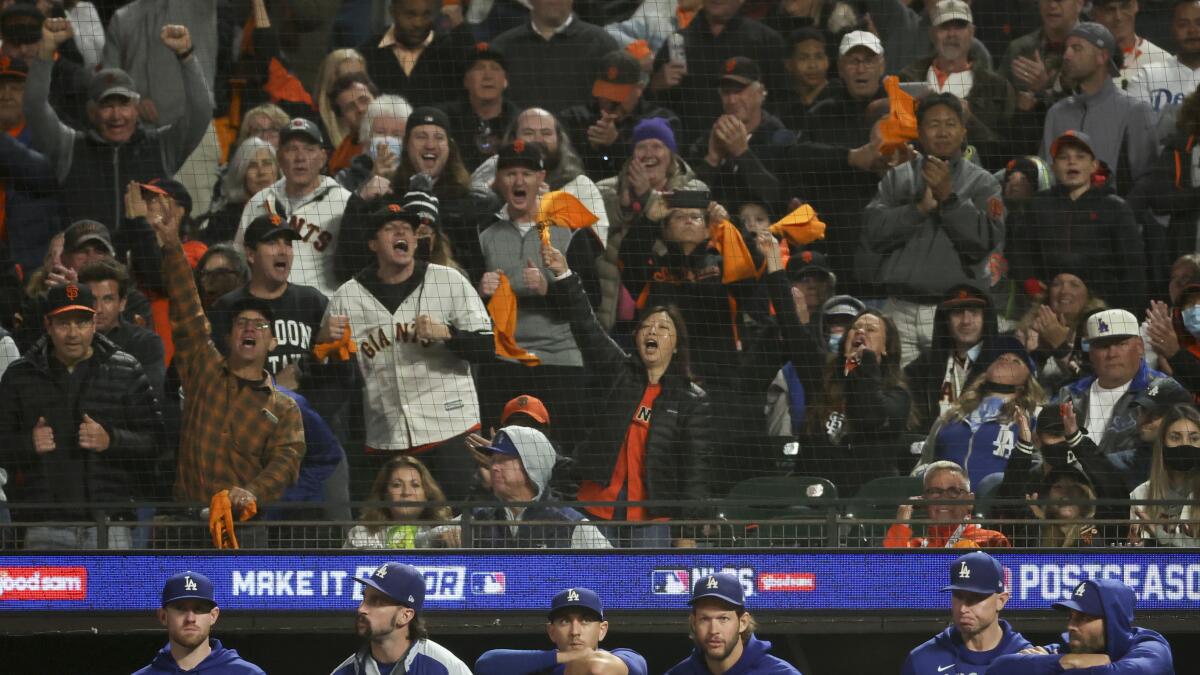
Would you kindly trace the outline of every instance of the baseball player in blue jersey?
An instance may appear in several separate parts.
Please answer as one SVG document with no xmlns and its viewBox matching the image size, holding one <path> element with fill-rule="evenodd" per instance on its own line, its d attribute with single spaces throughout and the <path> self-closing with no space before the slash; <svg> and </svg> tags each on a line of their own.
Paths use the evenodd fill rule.
<svg viewBox="0 0 1200 675">
<path fill-rule="evenodd" d="M 165 582 L 161 597 L 161 607 L 158 611 L 159 621 L 167 628 L 169 641 L 156 655 L 150 664 L 133 675 L 167 675 L 186 672 L 202 673 L 206 675 L 263 675 L 263 670 L 241 658 L 236 650 L 224 648 L 219 640 L 210 637 L 210 630 L 217 621 L 220 612 L 215 600 L 213 585 L 205 575 L 188 571 L 174 575 Z"/>
<path fill-rule="evenodd" d="M 799 671 L 786 662 L 768 653 L 772 643 L 757 639 L 754 635 L 755 622 L 746 608 L 743 589 L 737 576 L 721 573 L 699 578 L 694 584 L 690 601 L 692 612 L 690 619 L 691 633 L 696 646 L 690 656 L 669 670 L 666 675 L 800 675 Z"/>
<path fill-rule="evenodd" d="M 901 675 L 984 675 L 993 661 L 1001 656 L 1016 653 L 1032 645 L 998 616 L 1011 596 L 1005 587 L 1003 566 L 987 553 L 977 551 L 957 557 L 950 566 L 950 584 L 940 590 L 952 592 L 951 609 L 953 625 L 911 651 L 901 671 Z"/>
<path fill-rule="evenodd" d="M 536 673 L 548 673 L 554 675 L 647 675 L 647 665 L 644 658 L 636 652 L 621 648 L 609 651 L 598 648 L 609 628 L 600 598 L 588 588 L 577 587 L 564 590 L 553 598 L 548 617 L 547 634 L 557 648 L 550 650 L 492 650 L 485 653 L 476 661 L 475 672 L 479 675 L 530 675 Z"/>
<path fill-rule="evenodd" d="M 384 563 L 367 578 L 354 578 L 356 582 L 363 584 L 363 599 L 358 608 L 356 618 L 356 632 L 367 641 L 363 648 L 340 664 L 331 675 L 471 675 L 469 668 L 451 652 L 429 639 L 420 615 L 425 595 L 425 581 L 420 572 L 412 566 L 398 563 Z"/>
<path fill-rule="evenodd" d="M 1115 579 L 1091 579 L 1077 584 L 1070 599 L 1052 604 L 1055 609 L 1069 611 L 1068 630 L 1062 636 L 1062 643 L 1026 649 L 1017 654 L 998 659 L 991 671 L 993 675 L 1055 675 L 1068 670 L 1095 675 L 1117 674 L 1128 675 L 1174 675 L 1172 651 L 1166 639 L 1155 631 L 1133 625 L 1136 596 L 1132 589 Z"/>
</svg>

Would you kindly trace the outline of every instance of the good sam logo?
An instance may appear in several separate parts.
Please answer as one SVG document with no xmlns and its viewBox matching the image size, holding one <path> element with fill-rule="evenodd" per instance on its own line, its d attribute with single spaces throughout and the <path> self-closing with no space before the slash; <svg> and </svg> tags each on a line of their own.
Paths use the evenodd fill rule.
<svg viewBox="0 0 1200 675">
<path fill-rule="evenodd" d="M 83 567 L 0 567 L 0 601 L 76 600 L 85 600 L 87 595 L 87 569 Z"/>
</svg>

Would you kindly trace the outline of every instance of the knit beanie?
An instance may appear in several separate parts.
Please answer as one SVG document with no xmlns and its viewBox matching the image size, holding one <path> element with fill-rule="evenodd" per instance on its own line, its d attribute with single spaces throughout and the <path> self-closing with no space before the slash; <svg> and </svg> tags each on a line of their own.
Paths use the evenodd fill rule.
<svg viewBox="0 0 1200 675">
<path fill-rule="evenodd" d="M 678 153 L 677 146 L 674 133 L 666 119 L 655 117 L 642 120 L 636 125 L 633 132 L 632 143 L 635 146 L 643 140 L 656 139 L 660 141 L 674 153 Z"/>
</svg>

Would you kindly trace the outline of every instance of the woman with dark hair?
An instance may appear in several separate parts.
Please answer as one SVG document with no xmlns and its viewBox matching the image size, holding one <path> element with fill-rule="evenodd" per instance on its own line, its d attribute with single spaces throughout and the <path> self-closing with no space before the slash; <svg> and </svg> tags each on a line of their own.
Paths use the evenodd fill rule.
<svg viewBox="0 0 1200 675">
<path fill-rule="evenodd" d="M 379 191 L 374 181 L 370 182 L 349 200 L 344 216 L 342 240 L 335 255 L 336 274 L 342 283 L 375 259 L 366 246 L 366 240 L 358 231 L 357 222 L 371 210 L 370 204 L 378 197 L 398 199 L 406 193 L 413 178 L 424 173 L 432 182 L 432 193 L 438 200 L 440 232 L 450 241 L 449 255 L 458 262 L 459 270 L 475 270 L 478 250 L 476 225 L 484 216 L 492 213 L 500 206 L 494 195 L 472 191 L 470 177 L 463 163 L 457 145 L 449 133 L 450 122 L 444 112 L 435 108 L 425 107 L 414 110 L 407 120 L 399 164 L 385 191 Z"/>
<path fill-rule="evenodd" d="M 897 475 L 909 449 L 902 446 L 901 437 L 911 417 L 911 397 L 901 365 L 900 337 L 893 319 L 874 309 L 866 309 L 857 316 L 841 343 L 839 352 L 827 361 L 820 390 L 816 392 L 814 404 L 810 406 L 805 437 L 797 464 L 799 472 L 829 478 L 847 495 L 872 478 Z"/>
<path fill-rule="evenodd" d="M 577 497 L 582 501 L 615 502 L 651 500 L 679 500 L 698 504 L 708 496 L 707 471 L 711 453 L 710 410 L 706 393 L 695 383 L 690 372 L 687 326 L 675 307 L 658 305 L 645 309 L 638 321 L 634 339 L 637 355 L 628 355 L 609 337 L 595 317 L 579 276 L 569 271 L 565 255 L 548 246 L 543 249 L 543 264 L 556 276 L 550 292 L 552 302 L 564 311 L 586 367 L 603 399 L 595 401 L 586 438 L 577 446 L 575 460 L 581 486 Z M 584 508 L 595 520 L 642 521 L 687 515 L 693 509 L 657 506 L 593 506 Z M 615 545 L 666 546 L 671 535 L 667 526 L 640 526 L 624 536 L 609 537 Z M 686 545 L 690 542 L 676 535 L 674 545 Z"/>
<path fill-rule="evenodd" d="M 389 507 L 372 506 L 363 511 L 360 524 L 350 530 L 343 548 L 404 549 L 435 547 L 441 541 L 436 523 L 448 522 L 453 518 L 449 505 L 434 505 L 446 499 L 441 488 L 426 466 L 416 457 L 400 455 L 394 457 L 382 466 L 377 474 L 369 494 L 369 501 L 393 503 Z"/>
<path fill-rule="evenodd" d="M 1053 275 L 1041 301 L 1034 305 L 1018 323 L 1016 334 L 1033 357 L 1037 368 L 1035 375 L 1045 390 L 1055 391 L 1061 386 L 1090 373 L 1090 364 L 1081 342 L 1087 317 L 1093 313 L 1107 307 L 1104 301 L 1094 296 L 1083 269 L 1062 270 Z"/>
<path fill-rule="evenodd" d="M 1154 446 L 1149 479 L 1130 493 L 1130 500 L 1174 500 L 1185 503 L 1157 505 L 1133 504 L 1130 508 L 1130 519 L 1136 523 L 1130 527 L 1129 542 L 1134 545 L 1193 547 L 1200 546 L 1200 524 L 1195 521 L 1200 512 L 1197 497 L 1200 493 L 1200 411 L 1190 405 L 1175 405 L 1169 409 L 1163 420 Z M 1138 524 L 1145 521 L 1161 521 L 1154 524 Z"/>
<path fill-rule="evenodd" d="M 951 460 L 965 469 L 972 485 L 980 486 L 984 478 L 995 473 L 1004 474 L 1018 438 L 1018 417 L 1020 413 L 1031 419 L 1047 396 L 1033 375 L 1036 368 L 1032 359 L 1019 341 L 1010 337 L 999 337 L 985 344 L 980 357 L 985 369 L 934 424 L 924 445 L 921 461 L 922 465 L 938 460 Z"/>
</svg>

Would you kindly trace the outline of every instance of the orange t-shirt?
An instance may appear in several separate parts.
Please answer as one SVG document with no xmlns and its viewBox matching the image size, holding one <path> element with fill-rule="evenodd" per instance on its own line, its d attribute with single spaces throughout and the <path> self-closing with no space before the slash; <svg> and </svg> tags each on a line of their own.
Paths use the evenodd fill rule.
<svg viewBox="0 0 1200 675">
<path fill-rule="evenodd" d="M 365 145 L 360 143 L 354 143 L 351 136 L 347 135 L 335 150 L 328 162 L 328 172 L 331 177 L 342 169 L 350 166 L 351 160 L 356 156 L 365 151 Z"/>
<path fill-rule="evenodd" d="M 654 402 L 661 392 L 661 384 L 650 384 L 646 388 L 629 427 L 608 486 L 604 487 L 595 482 L 585 481 L 581 483 L 578 495 L 579 501 L 617 501 L 624 487 L 626 501 L 633 502 L 642 501 L 645 497 L 645 476 L 644 465 L 646 446 Z M 615 511 L 613 507 L 589 506 L 584 509 L 598 518 L 612 520 Z M 627 508 L 627 519 L 631 521 L 647 520 L 644 508 L 638 506 Z"/>
</svg>

